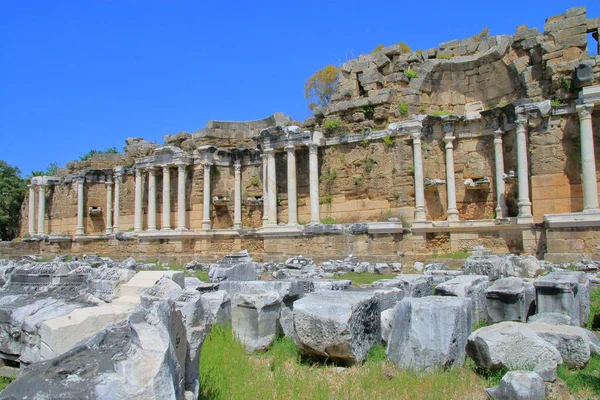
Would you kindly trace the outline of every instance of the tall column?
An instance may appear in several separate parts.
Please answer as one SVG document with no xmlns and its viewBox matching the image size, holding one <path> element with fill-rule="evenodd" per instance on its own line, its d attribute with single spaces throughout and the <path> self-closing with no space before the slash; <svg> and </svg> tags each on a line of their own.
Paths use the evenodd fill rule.
<svg viewBox="0 0 600 400">
<path fill-rule="evenodd" d="M 121 173 L 116 172 L 114 176 L 115 185 L 114 194 L 114 207 L 113 212 L 114 216 L 113 217 L 114 221 L 113 226 L 113 233 L 119 232 L 119 227 L 120 205 L 120 193 Z"/>
<path fill-rule="evenodd" d="M 46 185 L 42 183 L 38 187 L 38 197 L 39 195 L 38 202 L 38 234 L 45 234 L 44 228 L 45 212 L 45 189 Z"/>
<path fill-rule="evenodd" d="M 113 230 L 112 213 L 112 195 L 113 191 L 112 184 L 113 184 L 112 180 L 109 176 L 105 183 L 107 195 L 106 208 L 106 225 L 105 234 L 111 234 Z"/>
<path fill-rule="evenodd" d="M 454 169 L 453 148 L 453 140 L 456 138 L 452 136 L 445 136 L 444 138 L 446 154 L 446 175 L 447 197 L 447 202 L 448 206 L 447 213 L 447 221 L 458 221 L 459 219 L 456 201 L 455 173 Z"/>
<path fill-rule="evenodd" d="M 210 210 L 211 191 L 210 189 L 211 169 L 212 163 L 208 161 L 203 161 L 204 171 L 204 182 L 203 205 L 203 212 L 202 229 L 207 230 L 211 229 Z"/>
<path fill-rule="evenodd" d="M 241 198 L 241 161 L 239 160 L 234 163 L 234 175 L 235 179 L 234 184 L 234 220 L 233 229 L 240 229 L 242 226 Z"/>
<path fill-rule="evenodd" d="M 178 164 L 178 188 L 177 211 L 177 229 L 181 231 L 186 229 L 186 186 L 185 188 L 186 180 L 186 164 Z"/>
<path fill-rule="evenodd" d="M 263 227 L 268 224 L 268 163 L 267 158 L 268 158 L 266 153 L 261 153 L 262 163 L 262 168 L 263 176 L 262 174 L 263 196 Z"/>
<path fill-rule="evenodd" d="M 298 221 L 297 204 L 297 188 L 296 169 L 295 145 L 288 145 L 284 148 L 287 152 L 287 177 L 288 199 L 288 225 L 297 225 Z"/>
<path fill-rule="evenodd" d="M 77 209 L 77 218 L 76 235 L 82 235 L 85 233 L 84 224 L 84 205 L 85 207 L 84 191 L 85 177 L 82 176 L 77 178 L 77 190 L 78 194 Z"/>
<path fill-rule="evenodd" d="M 29 184 L 28 187 L 29 191 L 28 208 L 28 232 L 29 236 L 35 235 L 35 187 L 33 184 Z"/>
<path fill-rule="evenodd" d="M 138 168 L 136 168 L 135 173 L 135 201 L 134 224 L 134 232 L 138 233 L 142 231 L 142 226 L 143 228 L 142 221 L 142 171 Z"/>
<path fill-rule="evenodd" d="M 276 170 L 275 153 L 274 149 L 266 149 L 268 165 L 267 182 L 268 180 L 268 226 L 277 226 L 277 201 L 276 178 Z"/>
<path fill-rule="evenodd" d="M 494 133 L 495 168 L 495 185 L 497 202 L 496 211 L 496 219 L 506 218 L 508 215 L 505 194 L 505 183 L 503 178 L 504 172 L 503 144 L 502 135 L 504 132 L 501 130 L 496 130 Z"/>
<path fill-rule="evenodd" d="M 595 160 L 592 120 L 592 111 L 594 104 L 590 103 L 576 106 L 579 115 L 580 123 L 581 157 L 583 192 L 583 212 L 598 212 L 599 210 Z"/>
<path fill-rule="evenodd" d="M 308 144 L 309 150 L 309 178 L 310 200 L 310 224 L 320 224 L 319 195 L 318 161 L 318 145 L 314 143 Z"/>
<path fill-rule="evenodd" d="M 426 215 L 424 191 L 423 164 L 422 163 L 421 134 L 420 130 L 411 133 L 413 141 L 413 154 L 414 170 L 415 192 L 415 204 L 414 221 L 426 221 Z"/>
<path fill-rule="evenodd" d="M 148 169 L 148 204 L 147 231 L 157 231 L 156 216 L 157 212 L 156 207 L 156 170 L 153 166 Z"/>
<path fill-rule="evenodd" d="M 527 118 L 519 117 L 515 122 L 517 126 L 516 131 L 517 140 L 518 176 L 518 189 L 519 195 L 518 204 L 519 212 L 518 217 L 527 218 L 532 218 L 531 207 L 531 203 L 529 199 L 529 180 L 528 161 L 527 138 L 527 128 L 526 126 L 528 122 Z"/>
<path fill-rule="evenodd" d="M 163 166 L 163 179 L 162 202 L 162 222 L 161 231 L 167 231 L 171 230 L 171 217 L 170 194 L 170 170 L 169 166 Z"/>
</svg>

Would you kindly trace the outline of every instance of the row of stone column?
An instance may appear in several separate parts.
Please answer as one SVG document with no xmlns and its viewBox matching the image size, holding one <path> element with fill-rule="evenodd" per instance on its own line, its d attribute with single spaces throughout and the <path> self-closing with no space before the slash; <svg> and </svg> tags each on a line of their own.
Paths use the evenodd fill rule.
<svg viewBox="0 0 600 400">
<path fill-rule="evenodd" d="M 592 116 L 593 104 L 585 104 L 576 106 L 580 121 L 580 131 L 584 212 L 595 212 L 599 211 L 592 123 Z M 529 193 L 529 171 L 528 162 L 527 131 L 528 119 L 520 115 L 515 122 L 516 128 L 517 160 L 518 190 L 518 218 L 523 220 L 532 218 L 531 204 Z M 414 159 L 415 193 L 415 221 L 426 221 L 423 168 L 421 146 L 421 130 L 412 132 Z M 505 194 L 503 145 L 502 136 L 505 133 L 501 130 L 495 130 L 494 137 L 495 172 L 496 196 L 496 218 L 504 218 L 508 216 Z M 456 199 L 453 147 L 454 136 L 449 128 L 444 137 L 446 158 L 447 207 L 448 221 L 459 221 Z"/>
<path fill-rule="evenodd" d="M 263 227 L 277 226 L 277 197 L 275 149 L 266 148 L 262 154 L 263 162 Z M 298 226 L 297 186 L 296 167 L 296 146 L 289 144 L 283 148 L 287 154 L 287 173 L 288 207 L 288 226 Z M 318 177 L 318 144 L 308 144 L 309 152 L 309 180 L 310 202 L 310 224 L 316 224 L 320 223 Z"/>
<path fill-rule="evenodd" d="M 150 167 L 146 168 L 148 175 L 148 195 L 147 232 L 154 232 L 158 231 L 156 217 L 157 213 L 156 200 L 156 172 L 162 168 L 163 181 L 162 198 L 162 218 L 161 231 L 171 231 L 172 229 L 170 218 L 171 214 L 170 179 L 170 171 L 171 165 L 167 165 L 160 167 Z M 176 229 L 180 231 L 187 229 L 186 224 L 186 192 L 185 188 L 186 176 L 186 170 L 187 164 L 175 164 L 178 169 L 177 222 Z M 136 168 L 135 175 L 134 227 L 134 232 L 138 233 L 143 231 L 142 211 L 142 203 L 143 199 L 142 188 L 142 168 Z"/>
<path fill-rule="evenodd" d="M 45 222 L 45 192 L 46 184 L 34 184 L 32 183 L 28 185 L 29 192 L 28 205 L 28 233 L 31 237 L 36 234 L 44 234 L 45 230 L 44 226 Z M 36 186 L 38 191 L 37 233 L 36 231 L 35 216 L 35 196 Z"/>
</svg>

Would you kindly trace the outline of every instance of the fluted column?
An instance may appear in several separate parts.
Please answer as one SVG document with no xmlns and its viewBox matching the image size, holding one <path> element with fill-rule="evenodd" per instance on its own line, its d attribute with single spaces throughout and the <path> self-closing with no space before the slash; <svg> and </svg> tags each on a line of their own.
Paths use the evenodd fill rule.
<svg viewBox="0 0 600 400">
<path fill-rule="evenodd" d="M 455 174 L 454 168 L 453 147 L 454 136 L 446 136 L 444 137 L 446 156 L 446 175 L 447 197 L 447 202 L 448 206 L 447 213 L 447 221 L 458 221 L 459 217 L 456 202 L 456 197 Z"/>
<path fill-rule="evenodd" d="M 156 170 L 153 166 L 148 169 L 148 204 L 147 231 L 156 231 L 157 229 L 156 216 L 157 212 L 156 201 Z"/>
<path fill-rule="evenodd" d="M 204 182 L 203 205 L 203 212 L 202 229 L 207 230 L 211 229 L 210 210 L 211 191 L 210 188 L 211 169 L 212 163 L 205 160 L 202 164 L 204 167 Z"/>
<path fill-rule="evenodd" d="M 287 145 L 285 149 L 287 153 L 287 177 L 288 199 L 288 225 L 297 225 L 298 221 L 297 204 L 297 188 L 296 167 L 295 145 Z"/>
<path fill-rule="evenodd" d="M 241 195 L 241 161 L 239 160 L 235 162 L 234 167 L 234 220 L 233 229 L 240 229 L 242 226 Z"/>
<path fill-rule="evenodd" d="M 120 195 L 121 173 L 116 172 L 114 176 L 114 180 L 115 184 L 114 189 L 114 202 L 113 217 L 114 221 L 113 226 L 113 233 L 119 232 L 119 227 L 120 205 Z"/>
<path fill-rule="evenodd" d="M 594 104 L 590 103 L 576 106 L 579 115 L 580 123 L 581 157 L 583 192 L 583 212 L 599 212 L 597 181 L 596 180 L 596 170 L 593 133 L 592 120 L 592 112 Z"/>
<path fill-rule="evenodd" d="M 528 161 L 527 138 L 527 125 L 528 121 L 525 117 L 520 117 L 515 121 L 517 128 L 516 127 L 517 145 L 518 171 L 518 184 L 519 200 L 518 198 L 519 217 L 529 218 L 532 217 L 531 208 L 531 204 L 529 196 L 529 180 Z"/>
<path fill-rule="evenodd" d="M 413 154 L 414 170 L 415 192 L 415 204 L 414 221 L 426 221 L 426 215 L 424 189 L 423 166 L 422 162 L 421 133 L 419 130 L 411 133 L 413 141 Z"/>
<path fill-rule="evenodd" d="M 268 225 L 268 165 L 267 156 L 266 152 L 261 154 L 262 162 L 262 168 L 263 176 L 262 174 L 263 196 L 263 227 Z"/>
<path fill-rule="evenodd" d="M 171 216 L 170 193 L 170 170 L 169 166 L 163 166 L 163 178 L 162 201 L 162 220 L 161 231 L 171 231 Z"/>
<path fill-rule="evenodd" d="M 186 164 L 178 164 L 178 188 L 177 211 L 177 230 L 186 230 L 186 189 L 185 185 L 186 181 Z"/>
<path fill-rule="evenodd" d="M 266 149 L 268 166 L 268 172 L 267 176 L 268 186 L 268 226 L 277 226 L 277 201 L 276 178 L 276 170 L 275 151 L 272 149 Z"/>
<path fill-rule="evenodd" d="M 85 204 L 84 193 L 85 177 L 77 177 L 77 192 L 78 196 L 77 207 L 77 218 L 76 235 L 82 235 L 85 233 L 84 224 L 84 210 Z"/>
<path fill-rule="evenodd" d="M 138 233 L 142 231 L 142 171 L 138 168 L 136 168 L 135 173 L 135 200 L 134 223 L 134 232 Z"/>
<path fill-rule="evenodd" d="M 106 224 L 105 233 L 110 235 L 113 231 L 112 212 L 112 199 L 113 189 L 112 184 L 113 186 L 112 178 L 108 177 L 105 183 L 107 196 L 106 203 Z"/>
<path fill-rule="evenodd" d="M 29 191 L 28 206 L 28 232 L 29 236 L 35 235 L 35 187 L 33 184 L 29 184 L 28 187 Z"/>
<path fill-rule="evenodd" d="M 39 205 L 38 212 L 38 234 L 45 234 L 44 228 L 45 212 L 45 189 L 46 185 L 42 183 L 42 184 L 38 185 L 38 207 Z"/>
<path fill-rule="evenodd" d="M 496 219 L 506 218 L 508 214 L 505 195 L 505 183 L 503 178 L 504 174 L 503 142 L 502 138 L 503 130 L 496 130 L 494 134 L 495 168 L 496 198 L 497 199 L 496 214 Z"/>
<path fill-rule="evenodd" d="M 309 178 L 310 200 L 310 224 L 320 224 L 319 195 L 318 159 L 318 145 L 314 143 L 308 144 L 309 150 Z"/>
</svg>

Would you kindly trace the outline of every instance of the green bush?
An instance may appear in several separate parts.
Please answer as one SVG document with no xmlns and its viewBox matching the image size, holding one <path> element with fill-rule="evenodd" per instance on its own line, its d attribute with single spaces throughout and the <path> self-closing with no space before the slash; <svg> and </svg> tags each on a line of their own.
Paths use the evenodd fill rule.
<svg viewBox="0 0 600 400">
<path fill-rule="evenodd" d="M 587 324 L 588 329 L 600 330 L 600 288 L 596 288 L 590 292 L 590 312 Z"/>
<path fill-rule="evenodd" d="M 395 142 L 391 137 L 387 136 L 386 135 L 383 139 L 383 143 L 385 147 L 390 147 L 394 145 L 395 143 Z"/>
<path fill-rule="evenodd" d="M 435 117 L 437 117 L 447 115 L 451 115 L 452 113 L 452 112 L 445 110 L 442 110 L 434 112 L 431 115 Z"/>
<path fill-rule="evenodd" d="M 259 180 L 258 176 L 254 175 L 256 176 L 252 176 L 250 180 L 251 185 L 257 187 L 259 186 Z"/>
<path fill-rule="evenodd" d="M 323 217 L 325 218 L 321 218 L 321 223 L 326 225 L 331 224 L 336 224 L 337 222 L 334 218 L 328 217 Z"/>
<path fill-rule="evenodd" d="M 403 117 L 408 115 L 408 103 L 403 102 L 399 104 L 398 109 L 401 116 L 403 116 Z"/>
<path fill-rule="evenodd" d="M 117 147 L 112 147 L 105 150 L 97 150 L 93 149 L 88 152 L 82 156 L 80 157 L 80 161 L 85 161 L 97 154 L 117 154 L 118 152 L 116 148 Z"/>
<path fill-rule="evenodd" d="M 418 77 L 418 73 L 410 68 L 403 71 L 403 72 L 407 77 L 411 79 L 416 78 Z"/>
<path fill-rule="evenodd" d="M 448 54 L 438 53 L 436 56 L 437 59 L 443 59 L 448 60 L 453 58 L 455 56 L 452 54 Z"/>
</svg>

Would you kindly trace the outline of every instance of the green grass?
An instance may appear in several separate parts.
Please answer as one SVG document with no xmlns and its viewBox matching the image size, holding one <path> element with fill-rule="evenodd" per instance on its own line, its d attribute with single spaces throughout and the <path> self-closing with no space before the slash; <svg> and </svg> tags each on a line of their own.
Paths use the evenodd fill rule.
<svg viewBox="0 0 600 400">
<path fill-rule="evenodd" d="M 279 338 L 267 352 L 248 354 L 241 343 L 233 337 L 231 330 L 213 326 L 203 345 L 200 364 L 200 374 L 201 386 L 199 399 L 334 399 L 451 399 L 484 398 L 483 389 L 489 386 L 487 380 L 479 376 L 470 368 L 457 368 L 427 373 L 399 369 L 386 360 L 383 345 L 374 346 L 364 364 L 350 367 L 341 372 L 337 372 L 334 365 L 302 357 L 292 340 L 288 338 Z"/>
<path fill-rule="evenodd" d="M 12 378 L 2 377 L 0 377 L 0 392 L 4 390 L 13 380 Z"/>
<path fill-rule="evenodd" d="M 563 365 L 559 366 L 558 371 L 558 377 L 565 381 L 571 393 L 577 396 L 577 398 L 590 399 L 600 397 L 600 356 L 596 355 L 592 355 L 589 361 L 584 368 L 578 370 L 576 369 L 569 369 Z"/>
<path fill-rule="evenodd" d="M 391 274 L 384 274 L 366 273 L 362 273 L 351 272 L 341 275 L 334 275 L 334 279 L 347 280 L 351 280 L 355 284 L 362 284 L 366 285 L 371 284 L 375 281 L 382 279 L 390 279 L 394 278 L 398 275 L 397 273 Z"/>
<path fill-rule="evenodd" d="M 594 315 L 600 315 L 600 288 L 595 288 L 597 289 L 592 290 L 590 294 L 590 312 L 587 324 L 588 329 L 600 330 L 600 317 L 597 318 L 596 324 L 594 324 Z"/>
<path fill-rule="evenodd" d="M 443 259 L 441 258 L 454 259 L 464 259 L 469 258 L 470 254 L 467 249 L 467 251 L 462 250 L 464 251 L 452 252 L 438 254 L 434 251 L 432 258 L 436 258 Z"/>
</svg>

